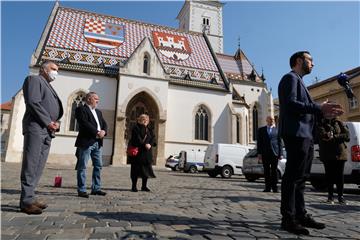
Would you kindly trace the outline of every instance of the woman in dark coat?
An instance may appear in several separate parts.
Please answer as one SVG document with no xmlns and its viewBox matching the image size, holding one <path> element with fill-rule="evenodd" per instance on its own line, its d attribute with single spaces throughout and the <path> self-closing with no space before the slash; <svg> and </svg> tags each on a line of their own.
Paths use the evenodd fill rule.
<svg viewBox="0 0 360 240">
<path fill-rule="evenodd" d="M 325 171 L 328 183 L 328 202 L 332 204 L 334 203 L 333 198 L 333 194 L 334 190 L 333 185 L 336 184 L 338 199 L 339 203 L 346 205 L 346 202 L 343 196 L 344 177 L 343 175 L 345 162 L 347 161 L 347 153 L 346 149 L 347 147 L 345 143 L 349 141 L 349 131 L 347 127 L 344 123 L 339 120 L 335 118 L 330 119 L 322 118 L 319 127 L 319 146 L 320 160 L 324 163 Z"/>
<path fill-rule="evenodd" d="M 130 174 L 132 182 L 132 187 L 130 191 L 137 192 L 137 180 L 139 177 L 142 178 L 142 184 L 141 191 L 151 191 L 147 186 L 147 178 L 155 178 L 155 176 L 152 167 L 153 158 L 152 160 L 152 149 L 156 144 L 155 137 L 153 131 L 148 127 L 149 121 L 149 115 L 143 114 L 139 116 L 137 124 L 133 127 L 132 132 L 131 138 L 129 142 L 129 146 L 138 147 L 139 151 L 137 155 L 133 157 L 129 157 L 131 165 L 131 172 Z"/>
</svg>

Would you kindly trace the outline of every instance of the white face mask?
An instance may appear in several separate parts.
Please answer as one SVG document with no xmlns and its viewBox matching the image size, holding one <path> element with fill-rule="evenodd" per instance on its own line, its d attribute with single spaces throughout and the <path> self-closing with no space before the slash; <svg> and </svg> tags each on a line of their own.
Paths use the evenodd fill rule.
<svg viewBox="0 0 360 240">
<path fill-rule="evenodd" d="M 58 72 L 56 71 L 50 71 L 48 74 L 49 79 L 50 81 L 54 81 L 56 78 L 58 74 Z"/>
</svg>

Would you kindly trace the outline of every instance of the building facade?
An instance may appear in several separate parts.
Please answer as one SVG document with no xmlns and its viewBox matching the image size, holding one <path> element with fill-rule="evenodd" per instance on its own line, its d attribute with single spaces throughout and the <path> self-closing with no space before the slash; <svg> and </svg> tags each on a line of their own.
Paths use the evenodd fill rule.
<svg viewBox="0 0 360 240">
<path fill-rule="evenodd" d="M 253 144 L 256 140 L 256 131 L 258 126 L 265 123 L 266 116 L 273 113 L 272 98 L 264 82 L 264 77 L 258 74 L 242 50 L 238 49 L 234 55 L 223 54 L 222 9 L 223 4 L 215 1 L 210 4 L 206 1 L 186 1 L 179 14 L 180 28 L 177 29 L 63 7 L 56 3 L 33 56 L 30 66 L 30 74 L 37 74 L 40 64 L 46 60 L 56 61 L 60 68 L 58 79 L 52 83 L 63 103 L 65 113 L 61 120 L 61 128 L 51 147 L 49 161 L 64 164 L 75 164 L 74 144 L 77 133 L 77 125 L 74 115 L 75 108 L 84 102 L 84 95 L 91 90 L 97 92 L 100 98 L 99 106 L 109 126 L 109 131 L 104 142 L 104 164 L 120 165 L 127 164 L 126 148 L 132 126 L 136 123 L 136 118 L 143 113 L 150 114 L 150 124 L 157 137 L 157 145 L 154 150 L 155 165 L 163 167 L 167 156 L 176 154 L 183 150 L 204 151 L 210 143 L 228 143 Z M 19 91 L 14 98 L 9 137 L 6 154 L 6 161 L 21 162 L 22 146 L 21 122 L 25 109 L 22 91 Z M 204 28 L 204 23 L 210 27 Z"/>
<path fill-rule="evenodd" d="M 343 116 L 338 117 L 343 121 L 351 121 L 360 122 L 360 110 L 359 106 L 360 96 L 360 66 L 352 69 L 345 72 L 343 72 L 349 76 L 348 82 L 352 89 L 354 96 L 353 98 L 348 98 L 343 87 L 338 83 L 337 78 L 338 75 L 334 76 L 322 81 L 309 86 L 308 85 L 308 89 L 311 95 L 315 101 L 320 103 L 327 100 L 336 102 L 343 106 L 344 112 Z"/>
</svg>

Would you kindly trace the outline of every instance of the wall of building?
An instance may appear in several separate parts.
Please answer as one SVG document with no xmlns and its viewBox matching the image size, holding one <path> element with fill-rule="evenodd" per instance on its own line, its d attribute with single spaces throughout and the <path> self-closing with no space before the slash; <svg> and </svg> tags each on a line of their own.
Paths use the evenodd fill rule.
<svg viewBox="0 0 360 240">
<path fill-rule="evenodd" d="M 360 75 L 350 80 L 350 84 L 353 90 L 354 95 L 357 99 L 358 103 L 356 107 L 351 108 L 350 105 L 349 100 L 346 95 L 344 89 L 337 83 L 336 79 L 331 81 L 324 81 L 309 87 L 309 91 L 314 100 L 319 103 L 323 102 L 327 100 L 336 102 L 343 106 L 344 114 L 338 118 L 344 121 L 360 121 Z"/>
</svg>

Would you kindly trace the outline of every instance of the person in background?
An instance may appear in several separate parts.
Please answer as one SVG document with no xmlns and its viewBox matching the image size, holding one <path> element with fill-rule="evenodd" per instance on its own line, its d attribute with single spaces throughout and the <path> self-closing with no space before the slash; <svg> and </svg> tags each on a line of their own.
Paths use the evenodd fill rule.
<svg viewBox="0 0 360 240">
<path fill-rule="evenodd" d="M 346 205 L 346 202 L 343 195 L 344 183 L 344 177 L 343 175 L 345 162 L 347 161 L 347 153 L 346 149 L 347 147 L 345 142 L 349 142 L 349 131 L 346 125 L 341 121 L 336 118 L 327 118 L 325 117 L 320 120 L 318 131 L 319 131 L 319 149 L 320 159 L 324 164 L 328 185 L 328 203 L 334 204 L 333 196 L 334 190 L 333 184 L 336 184 L 338 198 L 339 204 Z"/>
<path fill-rule="evenodd" d="M 43 209 L 47 208 L 48 204 L 35 199 L 35 191 L 41 176 L 47 160 L 52 140 L 55 136 L 55 132 L 59 131 L 60 125 L 59 120 L 63 114 L 63 109 L 61 101 L 50 83 L 55 80 L 58 74 L 58 67 L 54 62 L 46 61 L 40 65 L 39 75 L 35 76 L 28 76 L 23 85 L 23 91 L 26 109 L 23 119 L 23 133 L 24 137 L 23 154 L 21 173 L 21 185 L 20 208 L 22 212 L 29 214 L 41 214 Z"/>
<path fill-rule="evenodd" d="M 258 155 L 258 159 L 262 162 L 264 168 L 265 186 L 264 192 L 270 192 L 271 190 L 274 192 L 278 192 L 277 184 L 278 180 L 277 173 L 278 160 L 282 158 L 282 145 L 281 140 L 278 134 L 278 130 L 274 123 L 274 118 L 269 115 L 266 119 L 267 125 L 258 129 L 257 148 Z"/>
<path fill-rule="evenodd" d="M 279 120 L 279 133 L 284 142 L 285 147 L 287 154 L 287 160 L 281 186 L 281 206 L 280 211 L 282 216 L 281 227 L 286 231 L 297 234 L 310 235 L 306 227 L 310 228 L 321 229 L 325 228 L 324 224 L 314 220 L 312 216 L 308 214 L 305 208 L 304 193 L 306 176 L 310 171 L 314 151 L 313 134 L 316 115 L 338 116 L 343 113 L 342 107 L 338 104 L 327 102 L 320 103 L 315 103 L 311 97 L 303 81 L 303 77 L 311 72 L 314 66 L 312 57 L 308 51 L 300 51 L 293 54 L 290 58 L 290 63 L 291 71 L 283 76 L 279 84 L 278 89 L 280 111 Z"/>
<path fill-rule="evenodd" d="M 77 188 L 79 197 L 90 198 L 86 190 L 86 169 L 87 163 L 90 158 L 92 159 L 93 168 L 92 177 L 91 194 L 96 195 L 105 196 L 107 193 L 101 190 L 101 180 L 102 158 L 102 152 L 103 140 L 107 133 L 107 124 L 102 115 L 101 111 L 96 108 L 99 102 L 99 96 L 94 92 L 89 92 L 85 98 L 86 103 L 78 107 L 75 111 L 75 116 L 79 126 L 79 132 L 75 144 L 77 148 L 76 153 L 77 161 L 76 165 L 77 175 Z"/>
<path fill-rule="evenodd" d="M 129 146 L 138 147 L 139 151 L 137 155 L 133 157 L 129 157 L 131 165 L 131 170 L 130 174 L 132 182 L 131 192 L 137 192 L 137 182 L 138 178 L 142 178 L 142 185 L 141 190 L 149 192 L 150 190 L 147 186 L 147 182 L 148 178 L 154 178 L 156 177 L 153 171 L 152 166 L 153 161 L 152 148 L 156 146 L 156 142 L 154 134 L 152 130 L 148 127 L 149 121 L 149 116 L 146 114 L 141 114 L 138 118 L 137 123 L 132 130 L 131 137 L 129 142 Z"/>
</svg>

